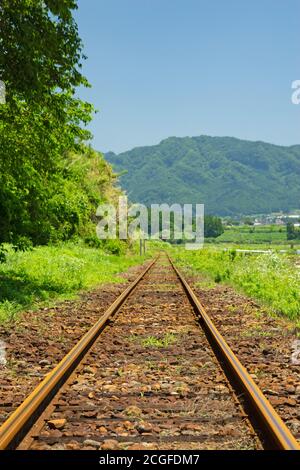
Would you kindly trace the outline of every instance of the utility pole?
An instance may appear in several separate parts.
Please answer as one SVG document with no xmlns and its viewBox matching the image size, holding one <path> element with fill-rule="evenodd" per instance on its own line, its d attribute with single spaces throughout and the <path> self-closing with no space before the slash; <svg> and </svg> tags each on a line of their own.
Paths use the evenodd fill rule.
<svg viewBox="0 0 300 470">
<path fill-rule="evenodd" d="M 144 255 L 143 254 L 143 241 L 141 237 L 140 239 L 140 256 Z"/>
<path fill-rule="evenodd" d="M 140 256 L 144 256 L 142 255 L 146 253 L 146 242 L 144 234 L 144 232 L 140 231 L 140 240 L 139 238 L 140 244 Z"/>
</svg>

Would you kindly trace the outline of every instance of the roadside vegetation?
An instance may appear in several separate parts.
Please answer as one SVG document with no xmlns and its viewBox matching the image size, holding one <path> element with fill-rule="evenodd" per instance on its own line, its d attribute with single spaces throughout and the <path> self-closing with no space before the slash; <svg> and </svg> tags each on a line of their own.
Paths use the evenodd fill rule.
<svg viewBox="0 0 300 470">
<path fill-rule="evenodd" d="M 0 10 L 1 38 L 0 77 L 5 86 L 5 100 L 0 102 L 0 321 L 15 318 L 20 311 L 35 308 L 43 304 L 74 296 L 79 290 L 91 288 L 104 282 L 115 282 L 120 280 L 117 274 L 142 261 L 128 244 L 118 240 L 100 241 L 96 236 L 96 209 L 102 203 L 114 203 L 122 191 L 116 187 L 116 176 L 102 154 L 92 149 L 89 143 L 92 136 L 85 126 L 92 120 L 94 110 L 92 105 L 79 99 L 77 92 L 78 87 L 88 87 L 89 83 L 82 73 L 82 65 L 85 58 L 74 15 L 78 1 L 2 0 Z"/>
<path fill-rule="evenodd" d="M 222 251 L 213 247 L 207 247 L 202 250 L 192 252 L 179 248 L 173 249 L 173 257 L 182 267 L 190 269 L 193 273 L 201 273 L 216 283 L 227 283 L 240 290 L 247 295 L 259 301 L 263 304 L 271 308 L 274 313 L 285 315 L 290 319 L 300 321 L 300 271 L 295 264 L 293 259 L 288 256 L 273 252 L 269 254 L 257 255 L 247 255 L 238 253 L 234 250 Z"/>
<path fill-rule="evenodd" d="M 87 290 L 105 283 L 125 282 L 119 274 L 126 271 L 129 267 L 142 263 L 152 252 L 143 257 L 138 256 L 136 247 L 116 255 L 99 248 L 91 248 L 82 243 L 67 242 L 52 246 L 41 246 L 25 252 L 8 249 L 6 262 L 0 264 L 0 322 L 16 319 L 18 313 L 27 309 L 35 309 L 62 300 L 72 298 L 80 291 Z"/>
</svg>

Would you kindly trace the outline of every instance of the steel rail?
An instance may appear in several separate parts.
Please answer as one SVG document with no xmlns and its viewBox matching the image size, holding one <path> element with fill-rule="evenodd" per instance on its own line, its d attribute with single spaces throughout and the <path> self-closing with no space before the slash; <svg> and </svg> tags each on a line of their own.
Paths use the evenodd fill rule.
<svg viewBox="0 0 300 470">
<path fill-rule="evenodd" d="M 120 308 L 139 283 L 157 260 L 156 257 L 147 267 L 112 304 L 101 317 L 49 374 L 43 380 L 25 400 L 0 427 L 0 450 L 12 450 L 16 448 L 42 413 L 58 391 L 67 380 L 97 339 L 103 329 L 107 324 L 112 316 L 115 315 Z"/>
<path fill-rule="evenodd" d="M 244 397 L 250 409 L 249 420 L 253 419 L 254 427 L 262 430 L 266 441 L 267 447 L 274 450 L 300 450 L 300 445 L 270 403 L 237 358 L 208 315 L 192 289 L 174 264 L 169 255 L 167 255 L 170 262 L 188 297 L 198 317 L 214 351 L 219 359 L 226 367 L 231 379 L 237 388 L 242 391 Z"/>
<path fill-rule="evenodd" d="M 51 372 L 45 378 L 38 386 L 3 424 L 0 428 L 0 450 L 15 449 L 41 415 L 58 391 L 62 387 L 92 346 L 111 317 L 116 314 L 129 296 L 157 260 L 156 257 L 144 271 L 115 301 L 106 311 L 105 313 Z M 220 361 L 225 373 L 230 372 L 230 378 L 246 398 L 246 403 L 250 403 L 253 414 L 248 417 L 259 424 L 258 431 L 262 430 L 267 439 L 269 448 L 281 450 L 300 450 L 299 444 L 278 415 L 274 409 L 237 358 L 208 315 L 192 289 L 174 264 L 171 258 L 167 255 L 170 262 L 190 301 L 198 317 L 214 351 Z"/>
</svg>

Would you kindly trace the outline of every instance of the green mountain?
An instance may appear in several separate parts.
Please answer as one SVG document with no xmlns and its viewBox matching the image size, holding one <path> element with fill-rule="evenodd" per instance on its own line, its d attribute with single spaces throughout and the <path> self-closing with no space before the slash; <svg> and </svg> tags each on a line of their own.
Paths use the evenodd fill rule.
<svg viewBox="0 0 300 470">
<path fill-rule="evenodd" d="M 206 212 L 225 216 L 226 215 L 268 213 L 281 210 L 286 211 L 300 207 L 300 145 L 286 147 L 273 145 L 268 143 L 247 141 L 229 137 L 218 137 L 201 136 L 180 138 L 171 137 L 154 146 L 140 147 L 117 155 L 111 152 L 105 156 L 117 172 L 127 171 L 120 178 L 122 188 L 126 190 L 130 200 L 146 204 L 159 203 L 204 203 Z"/>
</svg>

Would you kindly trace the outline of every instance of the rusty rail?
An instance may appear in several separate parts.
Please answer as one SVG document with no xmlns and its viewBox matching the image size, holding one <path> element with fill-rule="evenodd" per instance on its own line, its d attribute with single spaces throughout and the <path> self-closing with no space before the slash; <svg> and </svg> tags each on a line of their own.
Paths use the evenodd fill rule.
<svg viewBox="0 0 300 470">
<path fill-rule="evenodd" d="M 49 403 L 90 349 L 111 317 L 116 314 L 126 300 L 156 261 L 155 258 L 147 267 L 112 304 L 103 315 L 79 341 L 61 361 L 44 379 L 37 387 L 0 427 L 0 450 L 4 450 L 15 449 L 42 413 Z"/>
<path fill-rule="evenodd" d="M 202 326 L 216 355 L 234 387 L 243 393 L 247 408 L 249 409 L 249 418 L 254 426 L 254 428 L 259 430 L 263 437 L 267 448 L 275 450 L 300 450 L 299 444 L 263 393 L 255 383 L 247 371 L 242 365 L 225 340 L 219 332 L 190 286 L 176 267 L 168 255 L 169 260 L 183 287 L 193 307 L 196 314 L 199 318 Z"/>
<path fill-rule="evenodd" d="M 178 270 L 169 256 L 167 256 L 189 299 L 209 341 L 226 374 L 229 378 L 234 388 L 241 392 L 250 412 L 249 417 L 253 421 L 262 437 L 268 448 L 280 450 L 300 450 L 299 444 L 266 398 L 237 358 L 209 317 L 190 286 Z M 19 444 L 37 420 L 59 390 L 64 384 L 90 349 L 111 317 L 116 314 L 129 296 L 157 260 L 156 257 L 141 274 L 114 302 L 105 313 L 74 347 L 15 411 L 0 428 L 0 450 L 16 449 Z"/>
</svg>

